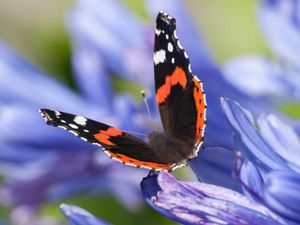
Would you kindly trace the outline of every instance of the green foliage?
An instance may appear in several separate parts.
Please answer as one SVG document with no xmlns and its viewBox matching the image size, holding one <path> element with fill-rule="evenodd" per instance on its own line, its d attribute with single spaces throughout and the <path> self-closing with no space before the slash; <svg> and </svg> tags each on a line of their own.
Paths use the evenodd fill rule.
<svg viewBox="0 0 300 225">
<path fill-rule="evenodd" d="M 283 112 L 290 116 L 291 117 L 295 119 L 300 119 L 300 104 L 298 103 L 290 103 L 288 104 L 287 104 L 279 106 L 279 109 Z"/>
<path fill-rule="evenodd" d="M 228 0 L 224 1 L 216 0 L 212 0 L 208 1 L 204 0 L 198 1 L 187 1 L 192 14 L 203 34 L 209 44 L 209 46 L 215 54 L 215 56 L 219 62 L 224 62 L 233 57 L 238 55 L 255 53 L 260 54 L 270 54 L 262 37 L 255 15 L 258 1 L 248 0 Z"/>
</svg>

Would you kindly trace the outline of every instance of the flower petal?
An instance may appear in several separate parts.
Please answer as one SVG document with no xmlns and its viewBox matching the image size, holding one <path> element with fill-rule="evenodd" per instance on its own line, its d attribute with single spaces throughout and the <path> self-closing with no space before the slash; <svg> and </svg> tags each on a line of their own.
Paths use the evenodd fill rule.
<svg viewBox="0 0 300 225">
<path fill-rule="evenodd" d="M 227 118 L 233 127 L 235 131 L 239 136 L 244 146 L 243 151 L 246 157 L 257 165 L 267 170 L 285 167 L 285 162 L 279 155 L 275 153 L 272 149 L 265 141 L 254 126 L 253 118 L 249 111 L 248 111 L 243 108 L 237 103 L 228 99 L 223 99 L 222 97 L 221 102 L 223 110 Z"/>
<path fill-rule="evenodd" d="M 287 123 L 285 123 L 275 116 L 271 114 L 272 115 L 260 116 L 257 121 L 260 131 L 261 135 L 271 148 L 279 155 L 286 160 L 286 164 L 293 169 L 300 172 L 300 163 L 298 159 L 300 158 L 300 143 L 298 135 L 294 131 Z"/>
<path fill-rule="evenodd" d="M 284 224 L 284 222 L 263 206 L 251 201 L 244 196 L 232 190 L 208 184 L 195 182 L 184 182 L 177 180 L 167 173 L 161 172 L 157 177 L 155 176 L 145 178 L 141 184 L 142 191 L 147 201 L 150 205 L 161 213 L 180 223 L 187 224 L 271 224 Z"/>
<path fill-rule="evenodd" d="M 78 85 L 81 91 L 87 98 L 103 108 L 105 108 L 110 111 L 113 109 L 111 104 L 112 100 L 112 86 L 108 72 L 104 69 L 103 60 L 99 55 L 95 48 L 89 47 L 86 43 L 83 48 L 80 44 L 78 44 L 74 47 L 72 61 Z"/>
<path fill-rule="evenodd" d="M 252 198 L 254 200 L 259 202 L 260 201 L 260 197 L 262 197 L 263 192 L 264 182 L 263 178 L 260 172 L 251 162 L 246 159 L 245 159 L 240 169 L 240 173 L 239 174 L 240 178 L 244 185 L 248 186 L 246 189 L 243 185 L 243 188 L 244 192 L 247 196 Z M 251 192 L 250 193 L 248 189 L 247 188 L 251 188 Z"/>
<path fill-rule="evenodd" d="M 299 5 L 298 1 L 290 0 L 263 0 L 259 8 L 258 13 L 258 19 L 261 26 L 261 29 L 270 46 L 274 52 L 278 54 L 281 58 L 287 62 L 292 64 L 295 66 L 300 67 L 299 57 L 300 47 L 300 31 L 299 27 L 300 21 L 300 16 Z"/>
<path fill-rule="evenodd" d="M 76 49 L 79 44 L 82 51 L 85 47 L 89 48 L 92 46 L 98 52 L 98 56 L 102 59 L 106 69 L 107 69 L 115 74 L 131 79 L 135 81 L 144 82 L 144 84 L 150 83 L 151 77 L 153 70 L 149 53 L 150 53 L 145 43 L 146 36 L 136 16 L 120 1 L 115 1 L 105 0 L 100 2 L 96 0 L 78 0 L 76 4 L 69 14 L 67 24 L 74 41 L 74 46 Z"/>
<path fill-rule="evenodd" d="M 300 95 L 300 77 L 298 73 L 288 68 L 283 67 L 283 65 L 278 64 L 267 59 L 261 56 L 255 55 L 250 55 L 246 56 L 243 56 L 232 59 L 226 63 L 223 67 L 224 75 L 228 82 L 233 85 L 242 92 L 250 96 L 255 97 L 267 97 L 271 98 L 286 97 L 291 97 L 299 99 Z M 281 102 L 276 99 L 278 105 Z"/>
<path fill-rule="evenodd" d="M 84 108 L 87 107 L 94 108 L 88 104 L 84 100 L 67 88 L 47 76 L 41 71 L 28 62 L 5 43 L 0 40 L 0 97 L 2 102 L 16 102 L 24 104 L 27 103 L 31 104 L 37 108 L 45 107 L 45 103 L 49 107 L 55 107 L 61 110 L 65 109 L 72 110 L 79 109 L 73 106 L 80 105 Z"/>
<path fill-rule="evenodd" d="M 108 225 L 110 224 L 106 222 L 98 218 L 97 218 L 90 213 L 83 209 L 77 206 L 73 205 L 60 204 L 60 209 L 70 223 L 72 225 Z"/>
<path fill-rule="evenodd" d="M 277 213 L 285 217 L 295 221 L 300 222 L 300 210 L 299 206 L 300 202 L 300 178 L 299 174 L 295 174 L 290 172 L 280 171 L 274 171 L 267 175 L 266 184 L 264 192 L 264 198 L 267 205 Z"/>
</svg>

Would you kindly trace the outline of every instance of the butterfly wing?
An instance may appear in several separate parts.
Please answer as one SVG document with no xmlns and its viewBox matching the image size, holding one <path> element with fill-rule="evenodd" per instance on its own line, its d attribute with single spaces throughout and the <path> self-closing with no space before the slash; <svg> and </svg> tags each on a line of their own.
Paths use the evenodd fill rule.
<svg viewBox="0 0 300 225">
<path fill-rule="evenodd" d="M 119 129 L 110 126 L 84 117 L 62 112 L 45 109 L 41 109 L 40 112 L 48 124 L 53 126 L 62 128 L 86 141 L 104 148 L 104 150 L 110 157 L 123 163 L 129 165 L 157 170 L 163 169 L 168 170 L 172 169 L 172 165 L 160 163 L 158 158 L 156 157 L 148 143 L 129 134 Z"/>
<path fill-rule="evenodd" d="M 188 143 L 191 147 L 191 148 L 200 146 L 202 142 L 206 119 L 205 115 L 206 107 L 205 94 L 203 90 L 201 81 L 194 75 L 192 73 L 189 59 L 185 51 L 180 44 L 176 34 L 176 21 L 164 12 L 160 12 L 157 17 L 156 24 L 155 38 L 154 55 L 155 84 L 156 90 L 156 97 L 160 113 L 163 126 L 166 133 L 172 137 L 182 139 Z"/>
</svg>

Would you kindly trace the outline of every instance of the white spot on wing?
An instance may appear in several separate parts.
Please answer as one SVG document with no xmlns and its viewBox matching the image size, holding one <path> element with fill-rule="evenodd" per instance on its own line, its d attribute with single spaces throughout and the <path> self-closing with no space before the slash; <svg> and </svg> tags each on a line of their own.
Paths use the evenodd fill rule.
<svg viewBox="0 0 300 225">
<path fill-rule="evenodd" d="M 169 35 L 167 33 L 166 35 L 166 39 L 168 40 L 169 39 Z"/>
<path fill-rule="evenodd" d="M 55 111 L 55 115 L 58 117 L 62 114 L 58 111 Z"/>
<path fill-rule="evenodd" d="M 189 63 L 188 69 L 190 73 L 192 73 L 191 69 L 191 65 Z"/>
<path fill-rule="evenodd" d="M 175 29 L 174 31 L 174 36 L 177 40 L 178 39 L 177 34 Z"/>
<path fill-rule="evenodd" d="M 69 124 L 70 127 L 74 129 L 78 129 L 78 126 L 74 124 Z"/>
<path fill-rule="evenodd" d="M 82 140 L 87 141 L 87 138 L 81 137 L 80 137 Z"/>
<path fill-rule="evenodd" d="M 61 128 L 65 130 L 66 130 L 68 129 L 64 126 L 59 126 L 57 127 Z"/>
<path fill-rule="evenodd" d="M 76 116 L 74 119 L 74 121 L 75 123 L 80 125 L 85 126 L 86 124 L 87 119 L 84 117 L 80 116 Z"/>
<path fill-rule="evenodd" d="M 183 48 L 181 45 L 179 40 L 177 40 L 177 44 L 180 49 L 184 49 Z"/>
<path fill-rule="evenodd" d="M 155 66 L 156 65 L 160 63 L 163 63 L 166 59 L 166 54 L 165 50 L 161 49 L 162 50 L 159 50 L 154 53 L 154 58 L 153 56 L 154 62 Z"/>
<path fill-rule="evenodd" d="M 174 56 L 171 60 L 171 61 L 174 65 L 175 62 L 175 60 Z"/>
<path fill-rule="evenodd" d="M 161 30 L 157 29 L 155 29 L 155 32 L 157 36 L 159 36 L 161 32 Z"/>
<path fill-rule="evenodd" d="M 70 130 L 68 131 L 76 136 L 78 136 L 78 133 L 74 131 Z"/>
<path fill-rule="evenodd" d="M 82 130 L 87 133 L 90 131 L 86 129 Z"/>
<path fill-rule="evenodd" d="M 98 146 L 101 147 L 102 147 L 99 143 L 93 142 L 95 143 L 91 143 Z"/>
<path fill-rule="evenodd" d="M 173 46 L 170 41 L 168 44 L 168 51 L 171 52 L 173 51 Z"/>
<path fill-rule="evenodd" d="M 186 57 L 188 60 L 188 56 L 186 52 L 184 52 L 185 59 Z"/>
</svg>

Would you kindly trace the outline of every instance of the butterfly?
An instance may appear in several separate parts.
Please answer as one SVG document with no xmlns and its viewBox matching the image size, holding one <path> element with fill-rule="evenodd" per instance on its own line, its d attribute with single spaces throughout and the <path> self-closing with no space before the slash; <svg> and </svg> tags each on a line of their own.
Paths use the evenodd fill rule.
<svg viewBox="0 0 300 225">
<path fill-rule="evenodd" d="M 202 83 L 196 76 L 192 74 L 189 58 L 180 43 L 176 34 L 176 20 L 164 12 L 159 12 L 156 21 L 154 52 L 153 60 L 154 64 L 156 97 L 164 132 L 153 132 L 148 135 L 148 141 L 146 142 L 130 134 L 112 126 L 80 116 L 62 112 L 46 109 L 41 109 L 40 112 L 48 124 L 54 126 L 63 128 L 79 137 L 85 141 L 101 146 L 105 152 L 112 158 L 128 165 L 147 168 L 153 170 L 166 170 L 170 171 L 187 164 L 189 160 L 195 158 L 203 141 L 204 132 L 206 121 L 206 105 L 205 94 L 203 90 Z"/>
</svg>

